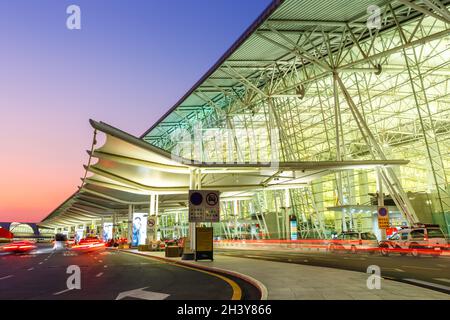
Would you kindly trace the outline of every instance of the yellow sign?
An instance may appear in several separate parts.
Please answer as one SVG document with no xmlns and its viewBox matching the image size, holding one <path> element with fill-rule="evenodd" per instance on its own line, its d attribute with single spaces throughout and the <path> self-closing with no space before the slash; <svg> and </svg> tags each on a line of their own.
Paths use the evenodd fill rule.
<svg viewBox="0 0 450 320">
<path fill-rule="evenodd" d="M 203 252 L 213 251 L 213 228 L 202 227 L 198 227 L 197 229 L 196 227 L 196 251 Z"/>
<path fill-rule="evenodd" d="M 380 207 L 382 206 L 378 207 L 378 225 L 379 229 L 385 229 L 390 228 L 389 216 L 389 212 L 387 207 Z"/>
</svg>

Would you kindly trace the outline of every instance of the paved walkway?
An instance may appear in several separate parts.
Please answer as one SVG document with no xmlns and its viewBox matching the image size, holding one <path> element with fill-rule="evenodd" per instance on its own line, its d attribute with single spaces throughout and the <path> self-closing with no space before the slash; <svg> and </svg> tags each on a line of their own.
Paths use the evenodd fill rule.
<svg viewBox="0 0 450 320">
<path fill-rule="evenodd" d="M 267 289 L 269 299 L 304 300 L 416 300 L 429 299 L 450 300 L 450 295 L 411 285 L 385 279 L 381 279 L 381 289 L 368 290 L 366 283 L 369 275 L 364 273 L 337 269 L 268 261 L 215 255 L 215 261 L 183 261 L 179 258 L 165 258 L 169 260 L 211 268 L 216 268 L 239 273 L 251 277 L 264 285 Z M 139 252 L 135 250 L 128 250 L 136 253 L 164 259 L 164 252 Z"/>
</svg>

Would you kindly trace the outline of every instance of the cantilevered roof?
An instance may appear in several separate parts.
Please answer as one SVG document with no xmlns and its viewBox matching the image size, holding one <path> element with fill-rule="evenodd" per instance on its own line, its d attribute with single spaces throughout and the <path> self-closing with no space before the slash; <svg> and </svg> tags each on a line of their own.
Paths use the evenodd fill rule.
<svg viewBox="0 0 450 320">
<path fill-rule="evenodd" d="M 178 128 L 190 128 L 194 121 L 221 116 L 221 111 L 235 99 L 239 98 L 246 87 L 252 87 L 256 91 L 271 79 L 259 78 L 268 68 L 274 68 L 297 59 L 297 68 L 312 62 L 322 65 L 325 71 L 331 71 L 322 59 L 328 52 L 317 52 L 317 44 L 330 43 L 330 52 L 337 52 L 343 41 L 350 46 L 354 45 L 348 34 L 355 36 L 359 42 L 372 36 L 367 27 L 367 22 L 372 12 L 367 9 L 372 6 L 383 8 L 391 6 L 400 25 L 425 13 L 449 23 L 448 10 L 440 8 L 438 12 L 435 5 L 429 3 L 432 1 L 384 0 L 275 0 L 218 61 L 177 103 L 141 136 L 145 141 L 165 147 L 162 141 Z M 394 27 L 396 22 L 391 18 L 389 23 L 384 24 L 376 32 L 381 33 Z M 361 59 L 360 67 L 374 68 L 374 66 Z M 356 66 L 352 64 L 338 67 L 342 70 Z M 441 5 L 447 5 L 450 1 L 444 0 Z M 280 75 L 284 74 L 280 69 Z"/>
<path fill-rule="evenodd" d="M 125 215 L 131 203 L 138 208 L 148 208 L 150 194 L 160 195 L 159 209 L 181 209 L 187 207 L 187 195 L 190 185 L 190 175 L 193 170 L 200 170 L 202 188 L 222 191 L 223 200 L 231 197 L 251 195 L 255 190 L 296 188 L 301 187 L 315 179 L 335 171 L 362 168 L 370 169 L 381 166 L 391 166 L 408 164 L 403 160 L 380 160 L 308 162 L 280 162 L 277 166 L 261 163 L 238 163 L 220 164 L 198 163 L 184 159 L 172 159 L 169 153 L 151 145 L 136 137 L 104 123 L 90 120 L 95 130 L 106 134 L 106 143 L 89 153 L 99 161 L 84 168 L 92 174 L 84 180 L 81 189 L 43 220 L 42 225 L 80 224 L 111 217 L 113 213 Z"/>
</svg>

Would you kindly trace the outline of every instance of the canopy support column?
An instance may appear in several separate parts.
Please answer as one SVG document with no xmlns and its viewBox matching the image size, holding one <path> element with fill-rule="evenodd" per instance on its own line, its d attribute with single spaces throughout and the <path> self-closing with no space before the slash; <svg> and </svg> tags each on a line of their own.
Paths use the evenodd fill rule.
<svg viewBox="0 0 450 320">
<path fill-rule="evenodd" d="M 132 239 L 132 232 L 133 214 L 133 206 L 134 205 L 130 204 L 128 206 L 128 211 L 127 228 L 127 240 L 130 245 L 131 245 Z"/>
<path fill-rule="evenodd" d="M 194 169 L 190 171 L 189 188 L 191 190 L 195 190 L 193 189 L 200 190 L 201 188 L 201 171 L 198 169 Z M 190 253 L 196 252 L 195 251 L 195 239 L 196 223 L 194 222 L 189 222 L 188 238 L 189 238 Z"/>
<path fill-rule="evenodd" d="M 114 212 L 112 217 L 113 221 L 111 222 L 113 222 L 112 231 L 112 238 L 115 239 L 116 237 L 117 229 L 116 231 L 117 225 L 117 217 L 116 212 Z"/>
<path fill-rule="evenodd" d="M 379 168 L 377 168 L 376 171 L 376 175 L 377 195 L 377 201 L 378 206 L 383 206 L 385 205 L 384 200 L 384 195 L 382 178 L 381 173 Z M 380 230 L 381 240 L 386 240 L 386 229 L 382 229 Z M 378 216 L 377 214 L 377 220 L 376 220 L 378 223 Z"/>
</svg>

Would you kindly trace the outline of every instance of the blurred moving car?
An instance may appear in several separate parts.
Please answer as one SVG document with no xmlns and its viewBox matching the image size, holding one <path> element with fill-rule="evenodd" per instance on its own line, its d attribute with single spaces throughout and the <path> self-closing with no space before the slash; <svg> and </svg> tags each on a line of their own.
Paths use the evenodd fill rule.
<svg viewBox="0 0 450 320">
<path fill-rule="evenodd" d="M 65 234 L 59 233 L 57 235 L 56 233 L 53 243 L 53 250 L 61 250 L 66 248 L 67 246 L 67 237 Z"/>
<path fill-rule="evenodd" d="M 14 234 L 12 233 L 8 230 L 4 228 L 0 227 L 0 243 L 8 243 L 14 238 Z"/>
<path fill-rule="evenodd" d="M 13 242 L 0 246 L 0 251 L 4 252 L 15 253 L 24 253 L 29 252 L 37 248 L 35 242 L 29 241 L 13 241 Z"/>
<path fill-rule="evenodd" d="M 81 239 L 78 243 L 71 246 L 72 251 L 73 250 L 93 250 L 103 248 L 105 248 L 106 244 L 99 237 L 95 236 L 89 236 Z"/>
<path fill-rule="evenodd" d="M 428 254 L 436 257 L 441 255 L 443 250 L 448 249 L 448 241 L 438 224 L 416 224 L 411 227 L 404 228 L 399 231 L 384 241 L 380 242 L 380 251 L 381 255 L 386 256 L 394 252 L 399 253 L 402 255 L 406 255 L 410 252 L 413 257 L 418 257 L 422 254 Z"/>
<path fill-rule="evenodd" d="M 376 237 L 373 233 L 369 232 L 361 232 L 347 231 L 340 234 L 334 239 L 330 240 L 328 247 L 328 251 L 333 252 L 340 250 L 350 251 L 352 253 L 356 253 L 359 251 L 365 251 L 371 254 L 378 250 L 378 241 Z"/>
</svg>

